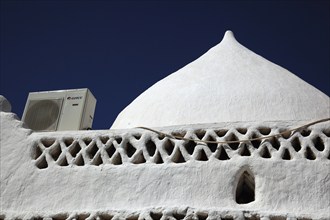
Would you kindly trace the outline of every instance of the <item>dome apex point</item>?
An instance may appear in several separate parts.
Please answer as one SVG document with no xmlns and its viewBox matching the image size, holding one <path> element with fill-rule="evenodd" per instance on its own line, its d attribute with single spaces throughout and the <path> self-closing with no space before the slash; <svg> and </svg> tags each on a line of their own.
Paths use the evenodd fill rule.
<svg viewBox="0 0 330 220">
<path fill-rule="evenodd" d="M 222 41 L 229 40 L 235 40 L 236 41 L 234 34 L 231 30 L 227 30 L 225 33 Z"/>
</svg>

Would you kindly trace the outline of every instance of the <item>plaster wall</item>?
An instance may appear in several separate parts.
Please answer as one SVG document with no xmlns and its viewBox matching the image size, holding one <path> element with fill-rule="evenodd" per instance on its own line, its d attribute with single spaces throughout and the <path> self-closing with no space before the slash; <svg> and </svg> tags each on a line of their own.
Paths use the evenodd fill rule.
<svg viewBox="0 0 330 220">
<path fill-rule="evenodd" d="M 237 42 L 231 31 L 227 31 L 223 39 L 220 43 L 209 50 L 199 58 L 154 84 L 140 95 L 121 112 L 117 117 L 111 128 L 116 129 L 122 129 L 133 128 L 138 126 L 157 127 L 194 124 L 232 122 L 305 120 L 315 120 L 330 117 L 330 101 L 329 97 L 289 71 L 265 59 Z"/>
<path fill-rule="evenodd" d="M 51 214 L 67 212 L 86 212 L 108 210 L 125 210 L 136 211 L 154 207 L 173 208 L 188 207 L 206 210 L 246 210 L 261 213 L 273 213 L 285 216 L 303 216 L 314 219 L 329 219 L 330 195 L 329 196 L 330 180 L 329 137 L 325 143 L 325 150 L 314 160 L 308 160 L 304 158 L 294 158 L 288 161 L 279 159 L 278 155 L 266 160 L 253 154 L 249 157 L 244 157 L 234 153 L 230 155 L 230 160 L 220 161 L 212 157 L 207 161 L 190 160 L 185 163 L 173 163 L 165 160 L 163 164 L 156 164 L 148 162 L 141 164 L 126 163 L 116 166 L 109 164 L 95 166 L 88 164 L 81 166 L 70 165 L 64 167 L 49 163 L 47 168 L 41 170 L 37 168 L 32 157 L 34 144 L 43 137 L 52 138 L 60 138 L 73 137 L 78 139 L 87 135 L 92 138 L 106 135 L 123 137 L 129 133 L 144 133 L 148 131 L 132 130 L 93 131 L 69 132 L 34 133 L 22 127 L 22 123 L 16 119 L 14 114 L 1 112 L 1 205 L 1 214 L 10 219 L 16 216 L 32 216 L 38 213 Z M 235 189 L 238 179 L 238 174 L 246 169 L 251 170 L 255 177 L 255 201 L 248 204 L 239 205 L 235 201 Z M 208 127 L 252 126 L 248 123 L 242 124 L 237 123 L 229 124 L 218 124 L 208 125 Z M 318 131 L 329 129 L 329 122 L 312 126 Z M 187 129 L 183 126 L 163 128 L 164 132 Z M 269 122 L 268 125 L 284 128 L 291 124 Z"/>
</svg>

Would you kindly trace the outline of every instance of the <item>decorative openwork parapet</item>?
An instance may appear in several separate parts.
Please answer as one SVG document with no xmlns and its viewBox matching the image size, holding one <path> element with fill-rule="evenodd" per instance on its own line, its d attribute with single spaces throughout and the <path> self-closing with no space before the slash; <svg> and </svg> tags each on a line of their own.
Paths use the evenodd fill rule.
<svg viewBox="0 0 330 220">
<path fill-rule="evenodd" d="M 125 130 L 125 132 L 101 131 L 92 131 L 77 133 L 61 132 L 63 133 L 38 133 L 34 134 L 34 141 L 31 153 L 32 158 L 39 169 L 43 169 L 49 166 L 79 166 L 92 165 L 96 166 L 105 165 L 138 164 L 151 163 L 155 164 L 178 163 L 184 163 L 190 161 L 211 161 L 216 162 L 229 160 L 235 157 L 257 157 L 261 159 L 276 159 L 287 160 L 302 159 L 313 160 L 322 159 L 330 160 L 330 129 L 319 128 L 314 126 L 314 128 L 308 128 L 268 139 L 257 140 L 241 143 L 226 143 L 222 144 L 197 142 L 174 139 L 151 132 L 139 129 Z M 194 129 L 190 128 L 167 132 L 172 135 L 201 140 L 205 141 L 230 141 L 250 139 L 277 134 L 287 129 L 283 128 L 273 128 L 262 126 L 245 128 L 241 127 L 227 129 L 221 128 Z"/>
<path fill-rule="evenodd" d="M 165 209 L 161 208 L 156 209 L 144 210 L 137 212 L 118 211 L 96 212 L 88 212 L 78 213 L 74 212 L 70 213 L 61 213 L 52 215 L 44 216 L 34 216 L 28 219 L 45 220 L 221 220 L 281 220 L 311 220 L 313 219 L 305 216 L 297 217 L 288 213 L 282 214 L 269 214 L 255 212 L 243 211 L 227 211 L 205 210 L 198 210 L 190 208 L 185 208 L 181 209 L 175 208 L 169 208 Z M 0 220 L 5 218 L 5 216 L 0 216 Z"/>
</svg>

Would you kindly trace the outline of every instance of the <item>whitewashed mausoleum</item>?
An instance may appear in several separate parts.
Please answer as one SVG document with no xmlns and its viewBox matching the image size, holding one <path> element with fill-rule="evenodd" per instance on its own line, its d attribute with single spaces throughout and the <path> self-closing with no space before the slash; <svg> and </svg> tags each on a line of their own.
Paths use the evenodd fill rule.
<svg viewBox="0 0 330 220">
<path fill-rule="evenodd" d="M 330 101 L 329 97 L 285 69 L 268 61 L 238 43 L 229 30 L 221 42 L 196 60 L 155 84 L 138 97 L 120 113 L 110 130 L 35 132 L 25 127 L 10 109 L 9 103 L 2 96 L 1 109 L 1 202 L 0 219 L 60 219 L 139 220 L 284 220 L 330 219 L 330 121 Z"/>
</svg>

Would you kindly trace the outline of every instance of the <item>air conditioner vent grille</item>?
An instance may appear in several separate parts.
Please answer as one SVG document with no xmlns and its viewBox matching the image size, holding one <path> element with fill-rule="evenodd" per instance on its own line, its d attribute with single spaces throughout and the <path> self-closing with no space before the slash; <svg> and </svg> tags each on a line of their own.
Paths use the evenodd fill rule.
<svg viewBox="0 0 330 220">
<path fill-rule="evenodd" d="M 63 99 L 48 99 L 46 100 L 30 100 L 24 121 L 29 128 L 35 131 L 39 131 L 56 130 L 57 125 L 59 118 L 62 103 Z"/>
</svg>

